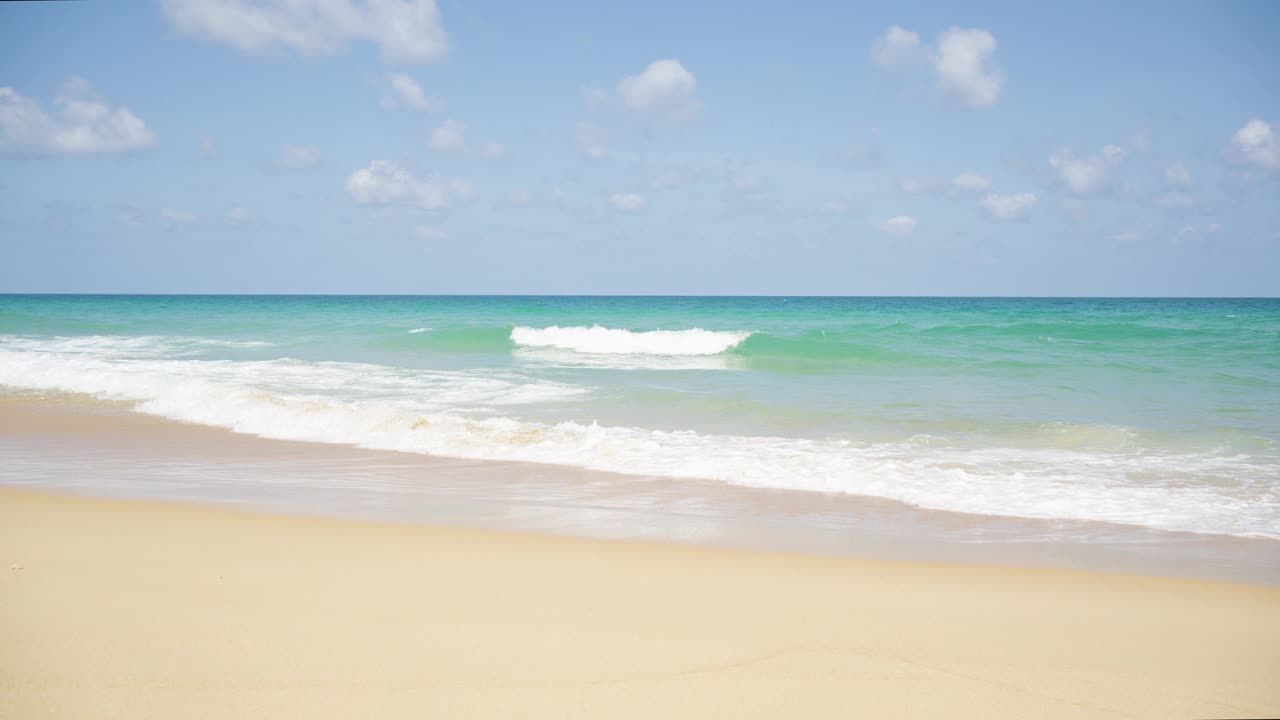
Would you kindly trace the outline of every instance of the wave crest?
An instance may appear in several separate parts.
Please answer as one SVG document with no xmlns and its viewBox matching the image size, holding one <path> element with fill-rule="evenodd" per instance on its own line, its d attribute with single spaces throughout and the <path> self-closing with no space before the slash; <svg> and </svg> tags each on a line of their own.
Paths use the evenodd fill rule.
<svg viewBox="0 0 1280 720">
<path fill-rule="evenodd" d="M 678 331 L 658 330 L 637 332 L 594 325 L 590 327 L 581 326 L 537 328 L 518 326 L 511 331 L 511 340 L 518 345 L 529 347 L 549 347 L 589 354 L 616 354 L 685 356 L 716 355 L 737 347 L 753 333 L 746 331 L 711 331 L 698 328 Z"/>
</svg>

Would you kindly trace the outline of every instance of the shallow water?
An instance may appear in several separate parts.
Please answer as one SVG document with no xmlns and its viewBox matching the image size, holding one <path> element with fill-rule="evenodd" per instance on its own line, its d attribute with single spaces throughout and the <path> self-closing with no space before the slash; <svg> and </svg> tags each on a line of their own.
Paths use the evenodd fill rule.
<svg viewBox="0 0 1280 720">
<path fill-rule="evenodd" d="M 1280 538 L 1280 301 L 1151 299 L 739 298 L 124 296 L 10 296 L 0 296 L 0 385 L 17 390 L 54 390 L 136 402 L 140 412 L 266 436 L 483 460 L 515 460 L 804 493 L 834 493 L 890 499 L 923 508 L 1003 517 L 1105 521 L 1162 530 Z"/>
</svg>

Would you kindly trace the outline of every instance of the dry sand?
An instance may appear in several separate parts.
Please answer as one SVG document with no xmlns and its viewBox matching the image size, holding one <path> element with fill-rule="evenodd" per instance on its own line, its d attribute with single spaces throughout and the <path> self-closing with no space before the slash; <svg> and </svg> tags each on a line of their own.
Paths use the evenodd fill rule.
<svg viewBox="0 0 1280 720">
<path fill-rule="evenodd" d="M 1280 716 L 1280 588 L 1060 571 L 854 560 L 259 515 L 205 507 L 93 500 L 2 490 L 0 508 L 0 717 L 20 718 L 837 717 L 1252 717 Z"/>
</svg>

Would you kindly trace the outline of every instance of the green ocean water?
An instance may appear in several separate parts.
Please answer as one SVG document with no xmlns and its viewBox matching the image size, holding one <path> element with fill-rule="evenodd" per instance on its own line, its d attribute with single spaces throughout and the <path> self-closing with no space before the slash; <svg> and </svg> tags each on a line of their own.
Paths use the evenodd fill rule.
<svg viewBox="0 0 1280 720">
<path fill-rule="evenodd" d="M 141 412 L 263 435 L 462 457 L 556 463 L 639 474 L 710 479 L 740 485 L 885 497 L 939 510 L 1022 517 L 1098 520 L 1171 530 L 1280 537 L 1280 299 L 1071 299 L 672 297 L 36 296 L 0 295 L 0 384 L 10 391 L 66 391 L 136 401 Z"/>
</svg>

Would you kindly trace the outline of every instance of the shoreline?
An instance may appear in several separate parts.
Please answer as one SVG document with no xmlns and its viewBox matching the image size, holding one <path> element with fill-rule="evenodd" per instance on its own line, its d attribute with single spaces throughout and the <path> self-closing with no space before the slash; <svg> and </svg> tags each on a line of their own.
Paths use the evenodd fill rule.
<svg viewBox="0 0 1280 720">
<path fill-rule="evenodd" d="M 0 706 L 19 718 L 54 712 L 60 717 L 424 717 L 654 717 L 847 717 L 854 714 L 906 717 L 1236 717 L 1273 715 L 1280 702 L 1280 589 L 1190 580 L 938 563 L 863 560 L 315 518 L 271 516 L 204 505 L 75 498 L 0 488 L 0 625 L 8 648 L 0 654 Z"/>
<path fill-rule="evenodd" d="M 0 396 L 0 449 L 9 459 L 9 468 L 0 468 L 0 487 L 18 487 L 92 497 L 207 503 L 273 514 L 424 524 L 604 539 L 621 539 L 858 558 L 1056 568 L 1280 585 L 1280 541 L 1162 531 L 1081 521 L 1044 521 L 925 510 L 878 498 L 742 488 L 709 481 L 650 478 L 542 464 L 464 460 L 321 443 L 270 439 L 156 417 L 131 410 L 132 404 L 68 395 L 26 394 Z"/>
</svg>

